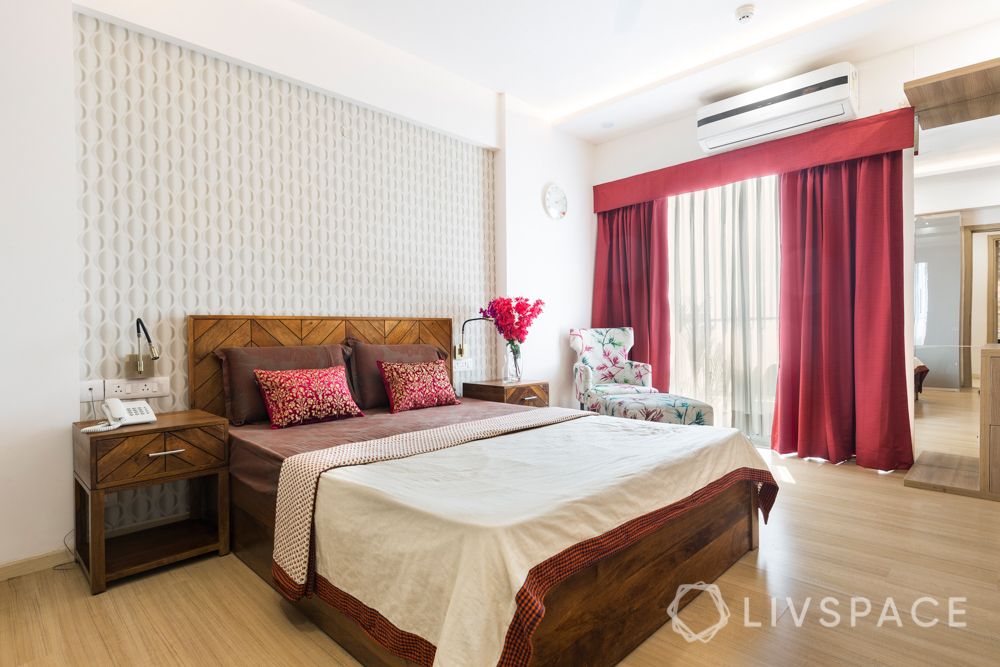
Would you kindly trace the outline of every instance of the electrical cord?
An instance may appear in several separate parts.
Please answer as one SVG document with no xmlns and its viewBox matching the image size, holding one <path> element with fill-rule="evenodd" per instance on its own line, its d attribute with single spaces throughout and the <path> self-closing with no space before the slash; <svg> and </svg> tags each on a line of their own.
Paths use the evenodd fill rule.
<svg viewBox="0 0 1000 667">
<path fill-rule="evenodd" d="M 51 569 L 55 571 L 63 571 L 72 570 L 76 568 L 75 556 L 72 549 L 68 543 L 68 539 L 75 531 L 75 529 L 71 529 L 63 538 L 63 545 L 67 553 L 71 559 L 69 562 L 64 563 L 53 566 Z"/>
<path fill-rule="evenodd" d="M 90 394 L 90 400 L 89 402 L 93 418 L 98 419 L 96 408 L 94 400 L 94 391 L 93 387 L 87 387 Z"/>
<path fill-rule="evenodd" d="M 75 533 L 75 529 L 72 529 L 65 534 L 62 540 L 64 548 L 67 554 L 70 558 L 69 562 L 56 565 L 50 568 L 55 571 L 66 571 L 75 569 L 76 565 L 74 551 L 69 545 L 68 541 L 69 537 Z M 90 395 L 89 404 L 93 418 L 97 420 L 97 415 L 93 387 L 87 387 Z"/>
</svg>

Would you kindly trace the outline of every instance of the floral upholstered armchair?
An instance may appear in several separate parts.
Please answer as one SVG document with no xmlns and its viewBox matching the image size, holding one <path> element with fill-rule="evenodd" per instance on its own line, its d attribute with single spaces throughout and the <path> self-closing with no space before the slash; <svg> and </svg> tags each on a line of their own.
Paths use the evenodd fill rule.
<svg viewBox="0 0 1000 667">
<path fill-rule="evenodd" d="M 646 363 L 628 360 L 627 356 L 634 342 L 633 330 L 629 327 L 616 328 L 576 329 L 570 330 L 570 345 L 579 357 L 573 367 L 575 396 L 582 408 L 593 409 L 593 404 L 602 397 L 613 395 L 647 393 L 657 393 L 657 389 L 651 386 L 652 367 Z"/>
</svg>

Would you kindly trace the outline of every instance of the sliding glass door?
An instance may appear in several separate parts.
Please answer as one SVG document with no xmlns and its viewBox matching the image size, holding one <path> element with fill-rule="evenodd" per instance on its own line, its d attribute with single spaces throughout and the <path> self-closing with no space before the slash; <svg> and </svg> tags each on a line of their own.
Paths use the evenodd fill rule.
<svg viewBox="0 0 1000 667">
<path fill-rule="evenodd" d="M 773 414 L 778 357 L 779 233 L 777 177 L 768 176 L 669 198 L 668 208 L 671 329 L 671 392 L 703 400 L 713 405 L 717 425 L 736 427 L 762 444 L 769 443 Z"/>
</svg>

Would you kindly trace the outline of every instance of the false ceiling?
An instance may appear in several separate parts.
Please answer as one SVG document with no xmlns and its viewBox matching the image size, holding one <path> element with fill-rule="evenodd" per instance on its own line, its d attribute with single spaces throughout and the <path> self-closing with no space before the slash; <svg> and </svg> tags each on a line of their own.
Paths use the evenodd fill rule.
<svg viewBox="0 0 1000 667">
<path fill-rule="evenodd" d="M 684 114 L 703 104 L 817 67 L 842 60 L 858 61 L 1000 18 L 1000 3 L 995 0 L 831 0 L 758 0 L 753 20 L 741 24 L 734 19 L 739 0 L 617 0 L 506 0 L 501 2 L 478 0 L 296 0 L 296 1 L 401 50 L 486 87 L 520 98 L 539 114 L 580 137 L 597 143 Z"/>
</svg>

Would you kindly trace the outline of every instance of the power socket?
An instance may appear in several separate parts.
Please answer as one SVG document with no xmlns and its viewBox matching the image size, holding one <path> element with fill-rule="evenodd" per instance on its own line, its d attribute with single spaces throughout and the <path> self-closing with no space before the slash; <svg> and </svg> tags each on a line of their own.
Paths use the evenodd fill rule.
<svg viewBox="0 0 1000 667">
<path fill-rule="evenodd" d="M 88 403 L 91 401 L 102 401 L 105 397 L 104 379 L 86 380 L 80 382 L 80 397 L 79 399 L 81 403 Z"/>
<path fill-rule="evenodd" d="M 170 395 L 169 378 L 164 376 L 131 380 L 127 379 L 108 379 L 104 381 L 105 398 L 117 398 L 125 400 L 134 399 L 143 399 L 166 396 Z"/>
<path fill-rule="evenodd" d="M 472 370 L 473 366 L 473 361 L 470 357 L 466 357 L 461 359 L 453 359 L 452 366 L 454 371 L 467 371 Z"/>
</svg>

